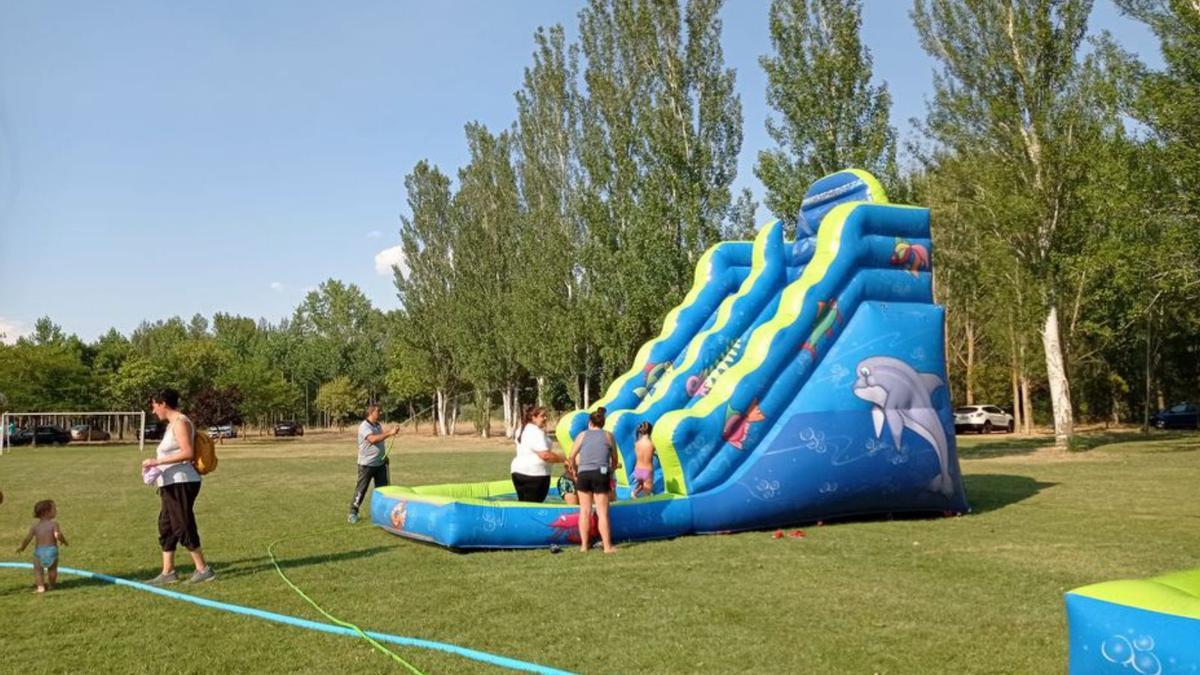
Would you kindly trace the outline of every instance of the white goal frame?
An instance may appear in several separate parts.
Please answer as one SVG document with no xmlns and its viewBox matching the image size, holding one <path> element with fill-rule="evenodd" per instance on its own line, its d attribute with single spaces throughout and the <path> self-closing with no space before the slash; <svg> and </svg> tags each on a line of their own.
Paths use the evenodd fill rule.
<svg viewBox="0 0 1200 675">
<path fill-rule="evenodd" d="M 76 412 L 72 411 L 30 412 L 6 412 L 0 415 L 0 455 L 13 451 L 9 438 L 9 425 L 10 421 L 21 418 L 71 418 L 121 416 L 137 416 L 139 420 L 139 427 L 137 431 L 139 449 L 139 453 L 144 452 L 145 444 L 144 436 L 146 419 L 146 411 L 98 411 Z M 35 433 L 33 446 L 36 447 L 36 435 Z"/>
</svg>

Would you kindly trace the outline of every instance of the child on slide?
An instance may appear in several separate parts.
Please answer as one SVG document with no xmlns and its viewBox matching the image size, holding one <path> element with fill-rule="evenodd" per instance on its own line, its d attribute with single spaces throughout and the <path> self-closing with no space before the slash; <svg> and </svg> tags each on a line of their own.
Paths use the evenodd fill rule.
<svg viewBox="0 0 1200 675">
<path fill-rule="evenodd" d="M 58 560 L 58 543 L 69 544 L 55 519 L 57 514 L 56 505 L 52 500 L 38 501 L 34 508 L 34 516 L 39 519 L 29 530 L 17 551 L 19 553 L 25 550 L 30 541 L 36 539 L 34 554 L 34 579 L 37 593 L 44 593 L 48 588 L 52 589 L 57 582 Z"/>
<path fill-rule="evenodd" d="M 631 493 L 632 497 L 636 499 L 640 496 L 650 496 L 653 492 L 653 458 L 655 449 L 650 438 L 652 426 L 649 422 L 642 421 L 636 429 L 637 439 L 635 445 L 636 462 L 633 474 L 634 487 Z"/>
</svg>

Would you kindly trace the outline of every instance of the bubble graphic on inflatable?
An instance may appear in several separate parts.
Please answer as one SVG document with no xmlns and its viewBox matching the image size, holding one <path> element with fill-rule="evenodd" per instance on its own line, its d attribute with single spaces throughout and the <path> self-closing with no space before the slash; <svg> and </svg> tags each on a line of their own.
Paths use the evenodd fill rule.
<svg viewBox="0 0 1200 675">
<path fill-rule="evenodd" d="M 754 491 L 760 499 L 769 500 L 778 495 L 780 488 L 780 483 L 776 480 L 770 481 L 763 479 L 758 479 L 755 484 Z"/>
<path fill-rule="evenodd" d="M 1104 658 L 1113 663 L 1124 665 L 1128 665 L 1132 663 L 1134 651 L 1132 646 L 1128 639 L 1120 635 L 1114 635 L 1103 642 L 1101 646 L 1101 653 Z"/>
<path fill-rule="evenodd" d="M 1154 649 L 1155 644 L 1152 636 L 1146 635 L 1142 635 L 1133 640 L 1132 644 L 1135 649 L 1141 651 L 1148 651 Z"/>
<path fill-rule="evenodd" d="M 1153 653 L 1148 651 L 1143 651 L 1138 653 L 1133 657 L 1132 664 L 1134 669 L 1141 675 L 1160 675 L 1162 671 L 1161 663 Z"/>
<path fill-rule="evenodd" d="M 839 485 L 835 482 L 830 482 L 826 481 L 819 489 L 820 494 L 830 494 L 837 491 Z"/>
<path fill-rule="evenodd" d="M 828 450 L 828 446 L 825 441 L 825 434 L 810 427 L 799 431 L 800 440 L 804 442 L 807 448 L 819 454 L 823 454 Z"/>
<path fill-rule="evenodd" d="M 830 370 L 830 378 L 835 386 L 841 386 L 853 374 L 841 364 L 834 364 Z"/>
<path fill-rule="evenodd" d="M 503 525 L 504 517 L 502 513 L 484 512 L 481 517 L 483 521 L 483 530 L 490 532 L 496 531 L 500 527 Z"/>
</svg>

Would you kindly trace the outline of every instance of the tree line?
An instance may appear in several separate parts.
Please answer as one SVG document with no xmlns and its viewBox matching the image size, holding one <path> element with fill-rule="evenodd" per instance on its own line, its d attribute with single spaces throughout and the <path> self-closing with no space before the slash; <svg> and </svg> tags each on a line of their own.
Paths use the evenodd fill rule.
<svg viewBox="0 0 1200 675">
<path fill-rule="evenodd" d="M 87 345 L 41 320 L 32 336 L 0 350 L 0 388 L 10 409 L 89 403 L 111 408 L 143 405 L 149 390 L 169 381 L 195 401 L 260 422 L 280 415 L 339 420 L 371 399 L 410 414 L 429 409 L 438 433 L 449 433 L 462 408 L 485 434 L 495 409 L 510 429 L 521 402 L 585 407 L 620 373 L 690 286 L 695 261 L 714 242 L 753 235 L 756 205 L 748 190 L 732 191 L 744 125 L 734 70 L 724 64 L 719 1 L 591 0 L 578 16 L 578 40 L 568 42 L 562 25 L 538 29 L 508 128 L 464 125 L 469 161 L 451 172 L 422 160 L 405 177 L 406 212 L 398 228 L 405 262 L 395 270 L 398 309 L 375 309 L 355 287 L 331 280 L 306 297 L 289 320 L 275 324 L 222 314 L 144 324 L 127 337 L 113 331 Z M 1117 0 L 1121 11 L 1151 28 L 1161 46 L 1165 67 L 1151 70 L 1108 35 L 1088 36 L 1092 0 L 916 0 L 910 13 L 924 49 L 936 63 L 933 95 L 903 149 L 889 120 L 892 93 L 874 77 L 871 52 L 862 42 L 860 0 L 773 0 L 769 10 L 771 50 L 759 60 L 767 76 L 770 147 L 759 151 L 755 168 L 768 210 L 794 228 L 805 187 L 823 175 L 848 167 L 864 167 L 880 177 L 893 200 L 932 208 L 936 297 L 947 309 L 947 361 L 954 401 L 1009 404 L 1023 427 L 1052 422 L 1059 442 L 1068 443 L 1075 421 L 1144 421 L 1149 409 L 1200 393 L 1200 82 L 1200 10 L 1189 0 Z"/>
</svg>

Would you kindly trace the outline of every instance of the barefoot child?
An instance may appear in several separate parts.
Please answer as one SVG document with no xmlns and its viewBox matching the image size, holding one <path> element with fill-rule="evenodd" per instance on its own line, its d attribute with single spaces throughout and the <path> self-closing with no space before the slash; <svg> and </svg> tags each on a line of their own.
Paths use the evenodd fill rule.
<svg viewBox="0 0 1200 675">
<path fill-rule="evenodd" d="M 55 519 L 57 514 L 56 505 L 52 500 L 38 501 L 34 508 L 34 516 L 39 519 L 30 529 L 17 551 L 19 553 L 25 550 L 30 541 L 36 539 L 34 554 L 34 578 L 38 593 L 44 593 L 48 588 L 52 589 L 57 582 L 58 558 L 58 543 L 69 545 Z"/>
<path fill-rule="evenodd" d="M 635 483 L 632 495 L 635 499 L 643 495 L 648 496 L 653 493 L 653 458 L 655 449 L 650 438 L 652 427 L 651 423 L 643 421 L 636 429 L 637 439 L 635 445 L 636 462 L 633 477 Z"/>
</svg>

